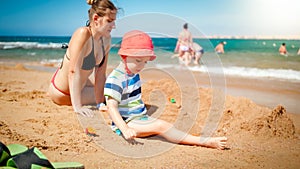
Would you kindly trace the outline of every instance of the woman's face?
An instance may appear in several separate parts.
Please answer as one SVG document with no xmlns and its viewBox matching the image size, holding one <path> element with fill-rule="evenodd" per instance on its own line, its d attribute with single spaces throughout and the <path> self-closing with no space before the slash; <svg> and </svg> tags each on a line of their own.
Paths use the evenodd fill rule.
<svg viewBox="0 0 300 169">
<path fill-rule="evenodd" d="M 99 22 L 99 26 L 98 28 L 99 32 L 100 32 L 106 37 L 110 36 L 110 34 L 113 28 L 114 30 L 115 28 L 116 12 L 118 11 L 114 10 L 104 16 L 103 17 L 99 17 L 97 21 Z"/>
</svg>

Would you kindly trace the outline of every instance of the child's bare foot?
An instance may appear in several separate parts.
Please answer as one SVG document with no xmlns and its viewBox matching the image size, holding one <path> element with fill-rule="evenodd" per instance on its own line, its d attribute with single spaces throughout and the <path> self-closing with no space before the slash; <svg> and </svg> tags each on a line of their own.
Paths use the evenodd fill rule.
<svg viewBox="0 0 300 169">
<path fill-rule="evenodd" d="M 204 140 L 202 141 L 201 142 L 201 146 L 210 147 L 208 148 L 213 148 L 221 150 L 224 150 L 226 148 L 227 138 L 225 137 L 210 137 L 206 138 L 200 138 Z"/>
</svg>

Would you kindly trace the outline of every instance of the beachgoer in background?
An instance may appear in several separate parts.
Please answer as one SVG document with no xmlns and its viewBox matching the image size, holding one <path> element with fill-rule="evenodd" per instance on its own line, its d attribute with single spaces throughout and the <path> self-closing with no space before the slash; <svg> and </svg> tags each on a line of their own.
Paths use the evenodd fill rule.
<svg viewBox="0 0 300 169">
<path fill-rule="evenodd" d="M 215 47 L 215 51 L 219 54 L 224 54 L 225 53 L 224 48 L 224 46 L 226 43 L 227 42 L 223 41 L 221 42 Z"/>
<path fill-rule="evenodd" d="M 279 54 L 283 55 L 287 55 L 287 52 L 286 45 L 287 44 L 283 43 L 282 44 L 279 48 Z"/>
<path fill-rule="evenodd" d="M 193 43 L 192 53 L 192 57 L 194 60 L 194 64 L 199 64 L 199 62 L 201 58 L 204 53 L 204 49 L 199 44 L 195 43 Z"/>
<path fill-rule="evenodd" d="M 89 14 L 89 21 L 86 27 L 81 27 L 76 30 L 72 36 L 60 67 L 54 74 L 52 78 L 48 93 L 53 102 L 59 105 L 72 105 L 73 109 L 75 112 L 85 116 L 92 116 L 94 112 L 90 109 L 83 106 L 89 104 L 97 104 L 97 107 L 102 106 L 105 101 L 103 93 L 106 76 L 106 70 L 111 41 L 110 33 L 115 27 L 115 22 L 117 9 L 110 0 L 88 0 L 87 2 L 91 7 L 88 12 Z"/>
<path fill-rule="evenodd" d="M 141 99 L 141 83 L 139 73 L 149 61 L 155 60 L 156 56 L 154 53 L 152 40 L 149 35 L 143 32 L 135 30 L 136 31 L 131 31 L 125 34 L 122 40 L 121 47 L 118 53 L 121 56 L 122 60 L 117 68 L 116 67 L 107 78 L 105 85 L 104 93 L 107 98 L 108 111 L 113 122 L 112 128 L 116 131 L 117 134 L 122 134 L 126 140 L 131 140 L 137 137 L 145 137 L 155 135 L 159 135 L 171 142 L 192 145 L 202 146 L 219 149 L 225 149 L 226 147 L 227 137 L 213 137 L 205 138 L 203 142 L 199 136 L 195 136 L 182 132 L 175 128 L 173 124 L 160 119 L 156 119 L 147 115 L 147 110 L 145 105 Z"/>
<path fill-rule="evenodd" d="M 174 53 L 178 53 L 179 51 L 179 41 L 177 39 L 176 45 L 174 51 Z"/>
<path fill-rule="evenodd" d="M 297 54 L 298 55 L 300 55 L 300 49 L 299 47 Z"/>
<path fill-rule="evenodd" d="M 179 35 L 175 50 L 175 52 L 177 47 L 179 52 L 179 57 L 180 61 L 184 61 L 187 66 L 191 61 L 191 57 L 190 53 L 192 46 L 193 41 L 191 32 L 188 29 L 188 25 L 186 22 L 183 26 L 183 30 L 179 33 Z"/>
</svg>

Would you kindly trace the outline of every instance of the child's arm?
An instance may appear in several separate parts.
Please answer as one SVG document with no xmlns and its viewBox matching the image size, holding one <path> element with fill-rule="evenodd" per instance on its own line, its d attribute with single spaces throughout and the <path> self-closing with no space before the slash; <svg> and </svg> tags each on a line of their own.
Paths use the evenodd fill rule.
<svg viewBox="0 0 300 169">
<path fill-rule="evenodd" d="M 107 100 L 108 111 L 110 116 L 112 120 L 115 124 L 121 131 L 125 139 L 132 139 L 136 137 L 137 135 L 136 131 L 128 126 L 122 118 L 118 110 L 118 101 L 110 97 Z"/>
</svg>

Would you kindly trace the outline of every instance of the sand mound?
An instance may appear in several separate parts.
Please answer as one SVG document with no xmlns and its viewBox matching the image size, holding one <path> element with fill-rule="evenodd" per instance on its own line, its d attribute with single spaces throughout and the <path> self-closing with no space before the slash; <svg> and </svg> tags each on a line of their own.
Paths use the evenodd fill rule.
<svg viewBox="0 0 300 169">
<path fill-rule="evenodd" d="M 14 69 L 19 70 L 26 70 L 24 71 L 29 70 L 22 64 L 19 64 L 15 65 Z"/>
<path fill-rule="evenodd" d="M 292 120 L 288 116 L 284 107 L 280 105 L 272 110 L 268 108 L 257 105 L 252 101 L 246 98 L 239 97 L 227 96 L 222 106 L 222 97 L 224 98 L 224 92 L 201 88 L 197 89 L 199 93 L 195 96 L 196 91 L 188 91 L 186 87 L 181 87 L 174 81 L 166 79 L 157 81 L 150 81 L 144 84 L 143 85 L 143 95 L 145 103 L 151 105 L 155 104 L 159 107 L 163 107 L 163 113 L 159 114 L 158 118 L 166 120 L 170 122 L 174 122 L 179 114 L 183 112 L 188 115 L 194 110 L 198 111 L 197 120 L 190 118 L 191 122 L 195 122 L 194 125 L 190 131 L 191 134 L 200 135 L 205 124 L 206 119 L 211 116 L 212 110 L 217 108 L 217 111 L 223 111 L 223 114 L 221 113 L 220 117 L 216 113 L 216 117 L 221 119 L 218 123 L 218 119 L 213 119 L 219 126 L 215 135 L 224 135 L 231 136 L 238 135 L 243 136 L 250 133 L 256 136 L 267 138 L 276 136 L 282 138 L 294 138 L 295 134 L 295 127 Z M 169 98 L 175 98 L 177 102 L 173 104 L 169 102 Z M 151 100 L 151 98 L 160 98 L 162 99 L 160 101 L 156 100 L 156 101 Z M 221 100 L 217 102 L 212 102 L 212 99 L 217 99 Z M 192 109 L 191 107 L 195 106 L 201 105 L 196 109 Z M 191 101 L 188 103 L 183 103 L 187 99 Z M 153 94 L 156 90 L 160 94 Z M 225 107 L 223 110 L 221 106 Z M 183 107 L 177 106 L 182 105 Z"/>
<path fill-rule="evenodd" d="M 58 65 L 54 63 L 42 63 L 43 66 L 52 67 L 56 67 Z"/>
<path fill-rule="evenodd" d="M 272 137 L 274 136 L 286 138 L 293 138 L 295 134 L 295 127 L 292 120 L 288 117 L 286 113 L 286 109 L 283 106 L 279 105 L 278 106 L 271 111 L 271 112 L 266 114 L 261 117 L 257 117 L 257 118 L 248 122 L 244 122 L 241 127 L 243 129 L 247 130 L 256 135 L 260 135 L 268 137 Z"/>
</svg>

